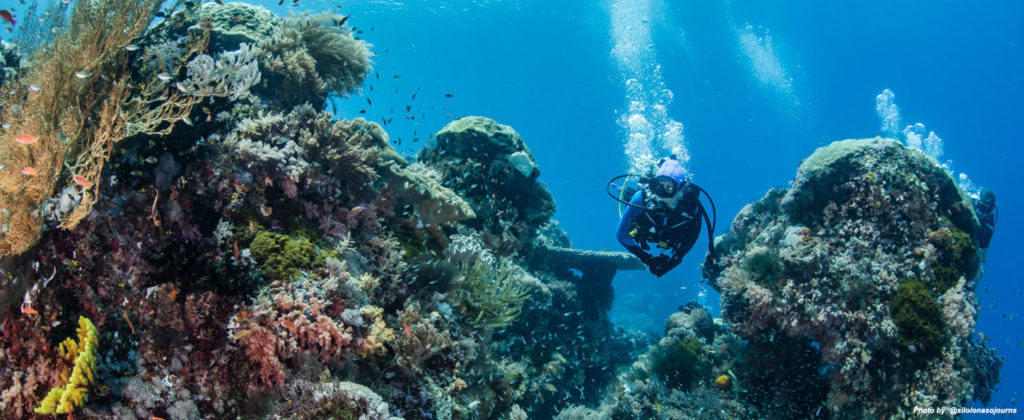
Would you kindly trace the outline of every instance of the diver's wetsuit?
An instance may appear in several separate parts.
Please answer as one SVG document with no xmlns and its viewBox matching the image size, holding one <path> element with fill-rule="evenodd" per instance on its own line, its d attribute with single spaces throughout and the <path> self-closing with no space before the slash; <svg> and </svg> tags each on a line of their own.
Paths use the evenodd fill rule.
<svg viewBox="0 0 1024 420">
<path fill-rule="evenodd" d="M 674 210 L 668 207 L 660 200 L 656 199 L 645 200 L 644 191 L 637 191 L 630 200 L 630 205 L 620 219 L 616 238 L 623 246 L 650 267 L 651 273 L 660 277 L 679 264 L 684 256 L 692 247 L 698 238 L 702 224 L 699 202 L 699 190 L 688 183 L 681 191 L 677 192 L 679 202 Z M 651 249 L 648 242 L 653 242 L 657 247 L 660 243 L 667 246 L 667 255 L 657 255 L 644 251 Z M 657 210 L 642 210 L 653 207 Z"/>
<path fill-rule="evenodd" d="M 980 224 L 974 235 L 979 244 L 979 248 L 987 249 L 994 233 L 995 226 L 998 216 L 998 210 L 995 204 L 995 194 L 986 190 L 987 194 L 983 194 L 983 198 L 974 202 L 976 215 Z"/>
</svg>

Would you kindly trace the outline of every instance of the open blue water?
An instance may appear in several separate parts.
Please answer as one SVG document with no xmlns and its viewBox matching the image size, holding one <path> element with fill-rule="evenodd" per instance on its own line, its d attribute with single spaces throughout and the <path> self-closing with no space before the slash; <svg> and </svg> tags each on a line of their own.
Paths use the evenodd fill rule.
<svg viewBox="0 0 1024 420">
<path fill-rule="evenodd" d="M 1024 314 L 1020 265 L 1024 252 L 1015 239 L 1024 235 L 1021 218 L 1024 194 L 1018 184 L 1024 177 L 1021 146 L 1024 117 L 1024 3 L 1018 1 L 948 2 L 677 1 L 637 0 L 623 4 L 649 8 L 629 31 L 650 31 L 639 57 L 642 77 L 655 77 L 674 97 L 664 110 L 667 121 L 681 122 L 693 180 L 711 193 L 719 212 L 718 234 L 723 233 L 739 210 L 772 187 L 788 185 L 801 159 L 834 140 L 882 135 L 881 121 L 875 110 L 875 97 L 885 89 L 893 90 L 903 126 L 920 121 L 943 139 L 943 160 L 976 184 L 995 190 L 1001 215 L 979 287 L 980 313 L 978 328 L 1006 360 L 991 406 L 1013 406 L 1022 384 L 1018 369 L 1024 362 L 1024 345 L 1019 316 Z M 374 45 L 376 73 L 359 94 L 335 101 L 338 117 L 395 118 L 386 128 L 393 139 L 402 138 L 399 150 L 410 156 L 448 121 L 461 116 L 483 115 L 514 127 L 529 145 L 558 204 L 557 218 L 578 248 L 619 249 L 614 234 L 618 216 L 615 204 L 603 191 L 608 179 L 628 170 L 630 155 L 625 148 L 628 132 L 619 122 L 629 96 L 621 59 L 614 55 L 616 15 L 625 11 L 606 2 L 573 0 L 520 2 L 498 1 L 300 1 L 297 6 L 281 5 L 276 1 L 251 1 L 279 13 L 330 10 L 352 15 L 348 23 L 364 31 L 360 36 Z M 612 318 L 624 326 L 659 332 L 667 316 L 683 303 L 703 298 L 717 309 L 717 294 L 701 285 L 699 267 L 707 241 L 702 238 L 679 267 L 661 279 L 640 271 L 620 273 L 614 283 L 617 299 Z M 0 8 L 24 8 L 14 0 L 2 0 Z"/>
</svg>

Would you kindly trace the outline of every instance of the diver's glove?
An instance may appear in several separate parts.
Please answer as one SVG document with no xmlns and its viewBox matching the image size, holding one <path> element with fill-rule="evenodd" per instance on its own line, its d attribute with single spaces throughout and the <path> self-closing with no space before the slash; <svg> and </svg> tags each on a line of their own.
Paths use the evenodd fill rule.
<svg viewBox="0 0 1024 420">
<path fill-rule="evenodd" d="M 660 255 L 653 258 L 650 264 L 648 264 L 650 272 L 658 277 L 660 277 L 665 274 L 671 269 L 671 265 L 669 263 L 669 257 L 665 255 Z"/>
</svg>

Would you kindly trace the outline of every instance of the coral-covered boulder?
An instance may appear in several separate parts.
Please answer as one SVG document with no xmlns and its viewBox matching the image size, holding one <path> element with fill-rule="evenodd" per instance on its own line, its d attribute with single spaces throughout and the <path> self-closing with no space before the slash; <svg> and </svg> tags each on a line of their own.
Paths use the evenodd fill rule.
<svg viewBox="0 0 1024 420">
<path fill-rule="evenodd" d="M 823 408 L 843 417 L 904 417 L 916 406 L 963 406 L 973 399 L 986 400 L 998 379 L 999 357 L 982 342 L 973 341 L 977 310 L 976 287 L 980 269 L 979 250 L 972 234 L 978 225 L 967 198 L 947 172 L 934 159 L 890 139 L 842 140 L 819 149 L 802 163 L 791 189 L 773 189 L 762 199 L 745 207 L 735 219 L 730 232 L 716 239 L 720 257 L 711 283 L 722 295 L 723 313 L 733 332 L 750 343 L 741 376 L 754 404 L 789 399 L 793 415 L 804 418 Z M 827 385 L 827 393 L 796 392 L 799 387 L 819 383 Z"/>
<path fill-rule="evenodd" d="M 467 117 L 449 123 L 436 134 L 436 144 L 421 151 L 419 160 L 442 173 L 442 184 L 456 192 L 469 203 L 477 217 L 468 223 L 484 232 L 486 240 L 496 249 L 518 248 L 529 235 L 548 220 L 555 211 L 555 202 L 545 185 L 537 180 L 539 172 L 529 149 L 515 130 L 485 117 Z M 510 231 L 514 236 L 508 237 Z"/>
<path fill-rule="evenodd" d="M 241 2 L 233 2 L 222 4 L 214 2 L 201 4 L 198 15 L 199 20 L 205 20 L 212 24 L 211 39 L 211 51 L 236 50 L 241 43 L 253 44 L 273 33 L 278 20 L 276 16 L 266 8 Z M 198 23 L 189 28 L 190 32 L 203 30 Z"/>
</svg>

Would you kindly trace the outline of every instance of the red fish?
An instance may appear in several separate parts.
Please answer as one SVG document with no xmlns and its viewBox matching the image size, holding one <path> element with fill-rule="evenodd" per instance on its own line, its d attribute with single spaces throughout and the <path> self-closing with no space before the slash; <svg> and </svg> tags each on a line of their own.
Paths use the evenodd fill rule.
<svg viewBox="0 0 1024 420">
<path fill-rule="evenodd" d="M 30 176 L 34 176 L 38 174 L 38 171 L 34 168 L 30 166 L 27 166 L 21 170 L 22 174 Z"/>
<path fill-rule="evenodd" d="M 403 322 L 402 325 L 404 327 L 405 333 L 410 339 L 413 338 L 413 333 L 411 329 L 407 324 Z"/>
<path fill-rule="evenodd" d="M 12 14 L 12 13 L 5 9 L 0 10 L 0 19 L 14 27 L 16 26 L 17 21 Z"/>
<path fill-rule="evenodd" d="M 88 188 L 90 184 L 88 180 L 84 177 L 79 175 L 75 175 L 73 178 L 73 182 L 83 187 L 84 188 Z"/>
<path fill-rule="evenodd" d="M 15 140 L 17 143 L 26 145 L 36 143 L 39 139 L 35 136 L 27 134 L 20 134 L 15 137 Z"/>
<path fill-rule="evenodd" d="M 37 315 L 38 313 L 37 311 L 30 307 L 30 306 L 23 303 L 21 306 L 21 313 L 28 315 Z"/>
</svg>

